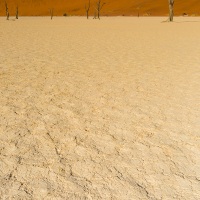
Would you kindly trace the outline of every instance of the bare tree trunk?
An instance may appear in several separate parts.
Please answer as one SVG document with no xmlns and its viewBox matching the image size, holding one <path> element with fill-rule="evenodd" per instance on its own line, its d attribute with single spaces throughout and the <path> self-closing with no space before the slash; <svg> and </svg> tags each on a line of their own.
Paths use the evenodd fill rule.
<svg viewBox="0 0 200 200">
<path fill-rule="evenodd" d="M 168 0 L 169 2 L 169 21 L 172 22 L 173 21 L 174 11 L 174 0 Z"/>
<path fill-rule="evenodd" d="M 50 9 L 50 11 L 51 21 L 53 18 L 53 9 Z"/>
<path fill-rule="evenodd" d="M 96 19 L 96 12 L 95 10 L 93 19 Z"/>
<path fill-rule="evenodd" d="M 18 5 L 17 4 L 16 11 L 16 19 L 18 19 L 19 15 Z"/>
<path fill-rule="evenodd" d="M 85 7 L 87 19 L 89 19 L 89 15 L 90 5 L 90 0 L 89 0 L 88 5 L 85 5 Z"/>
<path fill-rule="evenodd" d="M 100 19 L 100 12 L 105 4 L 106 3 L 101 3 L 101 0 L 98 0 L 97 5 L 96 3 L 96 8 L 95 8 L 97 12 L 97 18 Z"/>
<path fill-rule="evenodd" d="M 138 10 L 137 16 L 140 17 L 140 7 L 137 7 L 137 12 Z"/>
<path fill-rule="evenodd" d="M 5 0 L 6 13 L 6 19 L 9 20 L 9 13 L 7 3 Z"/>
</svg>

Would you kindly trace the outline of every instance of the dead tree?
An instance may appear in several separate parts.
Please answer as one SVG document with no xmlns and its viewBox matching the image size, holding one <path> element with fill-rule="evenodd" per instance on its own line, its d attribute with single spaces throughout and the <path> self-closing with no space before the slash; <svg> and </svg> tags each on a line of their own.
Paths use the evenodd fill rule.
<svg viewBox="0 0 200 200">
<path fill-rule="evenodd" d="M 90 5 L 90 0 L 89 0 L 88 5 L 85 5 L 85 8 L 87 19 L 89 19 L 89 15 Z"/>
<path fill-rule="evenodd" d="M 100 13 L 102 9 L 105 4 L 106 3 L 102 3 L 101 0 L 98 0 L 97 4 L 96 2 L 96 7 L 95 8 L 97 12 L 97 18 L 100 19 Z"/>
<path fill-rule="evenodd" d="M 137 7 L 137 16 L 140 17 L 140 7 Z"/>
<path fill-rule="evenodd" d="M 5 1 L 6 14 L 6 19 L 9 20 L 9 14 L 7 2 Z"/>
<path fill-rule="evenodd" d="M 96 19 L 96 12 L 95 10 L 93 19 Z"/>
<path fill-rule="evenodd" d="M 18 4 L 16 7 L 16 19 L 18 19 L 19 15 Z"/>
<path fill-rule="evenodd" d="M 50 11 L 51 21 L 53 18 L 53 9 L 50 9 Z"/>
<path fill-rule="evenodd" d="M 174 0 L 168 0 L 169 2 L 169 21 L 172 22 L 173 21 L 174 11 Z"/>
</svg>

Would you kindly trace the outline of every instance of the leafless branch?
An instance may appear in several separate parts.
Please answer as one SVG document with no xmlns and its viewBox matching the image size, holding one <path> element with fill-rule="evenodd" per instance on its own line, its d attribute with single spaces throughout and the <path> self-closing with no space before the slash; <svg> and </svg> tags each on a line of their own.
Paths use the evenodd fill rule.
<svg viewBox="0 0 200 200">
<path fill-rule="evenodd" d="M 16 19 L 20 18 L 19 17 L 19 13 L 18 4 L 16 7 Z"/>
<path fill-rule="evenodd" d="M 106 3 L 102 3 L 101 0 L 98 0 L 96 4 L 95 10 L 97 11 L 97 18 L 100 19 L 100 13 L 102 9 L 105 4 Z"/>
<path fill-rule="evenodd" d="M 6 14 L 6 19 L 9 20 L 9 14 L 7 2 L 5 1 Z"/>
<path fill-rule="evenodd" d="M 174 0 L 168 0 L 169 2 L 169 21 L 172 22 L 173 21 L 174 11 Z"/>
<path fill-rule="evenodd" d="M 88 5 L 85 5 L 85 8 L 87 19 L 89 19 L 89 15 L 90 5 L 90 0 L 89 0 Z"/>
<path fill-rule="evenodd" d="M 53 9 L 50 9 L 50 11 L 51 21 L 53 18 Z"/>
</svg>

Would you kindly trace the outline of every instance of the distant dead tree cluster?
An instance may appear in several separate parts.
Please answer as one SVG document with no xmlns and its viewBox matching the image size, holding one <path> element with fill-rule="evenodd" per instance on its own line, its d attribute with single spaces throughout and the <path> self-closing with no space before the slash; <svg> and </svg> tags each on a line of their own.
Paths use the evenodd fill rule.
<svg viewBox="0 0 200 200">
<path fill-rule="evenodd" d="M 103 0 L 97 0 L 95 4 L 94 5 L 94 15 L 93 19 L 100 19 L 100 17 L 101 11 L 105 4 L 106 3 L 101 1 Z M 174 13 L 174 1 L 176 0 L 168 0 L 169 8 L 169 21 L 171 22 L 173 21 Z M 89 19 L 89 14 L 91 7 L 91 0 L 88 0 L 88 2 L 89 3 L 85 4 L 85 10 L 87 19 Z M 9 20 L 10 15 L 7 1 L 5 0 L 5 7 L 6 15 L 6 19 Z M 19 17 L 19 8 L 17 4 L 16 9 L 16 11 L 15 16 L 16 14 L 16 19 L 20 18 Z M 50 10 L 50 15 L 52 21 L 53 18 L 54 10 L 52 7 Z M 137 15 L 139 18 L 140 14 L 140 9 L 141 5 L 138 5 L 137 10 Z M 64 16 L 67 16 L 67 14 L 64 14 Z"/>
<path fill-rule="evenodd" d="M 174 0 L 168 0 L 169 6 L 169 21 L 172 22 L 173 22 L 174 12 Z M 136 10 L 137 8 L 137 15 L 139 18 L 140 14 L 140 11 L 139 13 L 141 6 L 142 5 L 138 6 L 137 6 Z"/>
<path fill-rule="evenodd" d="M 100 19 L 100 14 L 102 9 L 105 4 L 106 3 L 102 3 L 102 0 L 99 0 L 95 3 L 94 10 L 95 8 L 94 17 L 93 19 Z M 91 8 L 91 2 L 92 1 L 88 0 L 88 2 L 89 3 L 85 4 L 85 10 L 87 19 L 89 19 L 89 12 Z M 53 18 L 53 9 L 50 9 L 50 11 L 51 21 Z M 67 16 L 67 15 L 65 12 L 63 16 Z"/>
<path fill-rule="evenodd" d="M 8 5 L 6 1 L 5 2 L 5 6 L 6 14 L 6 18 L 8 21 L 10 16 L 9 12 Z M 16 13 L 15 14 L 17 20 L 19 17 L 19 9 L 17 4 L 16 9 Z"/>
<path fill-rule="evenodd" d="M 102 0 L 99 0 L 95 3 L 94 10 L 95 8 L 94 15 L 93 19 L 100 19 L 100 14 L 102 9 L 105 4 L 106 3 L 102 2 Z M 91 3 L 90 0 L 87 2 L 89 3 L 85 5 L 86 16 L 88 20 L 89 18 L 89 12 L 91 7 Z"/>
<path fill-rule="evenodd" d="M 169 8 L 169 21 L 172 22 L 173 22 L 174 12 L 174 0 L 168 0 Z M 138 5 L 136 9 L 137 9 L 137 15 L 139 18 L 140 15 L 140 11 L 139 13 L 141 6 L 142 5 Z M 148 15 L 150 14 L 148 13 L 147 13 Z"/>
<path fill-rule="evenodd" d="M 101 9 L 102 11 L 102 9 L 105 4 L 105 3 L 101 1 L 103 0 L 97 0 L 97 1 L 94 6 L 94 10 L 95 10 L 94 14 L 94 18 L 92 19 L 100 19 Z M 85 10 L 87 19 L 89 19 L 89 14 L 91 7 L 91 0 L 88 0 L 88 3 L 85 4 Z M 48 10 L 50 11 L 50 15 L 52 21 L 53 18 L 53 9 Z M 67 16 L 66 12 L 65 14 L 64 12 L 63 16 Z"/>
<path fill-rule="evenodd" d="M 97 19 L 100 19 L 100 13 L 102 9 L 105 4 L 104 2 L 103 4 L 101 0 L 98 0 L 96 4 L 95 10 L 97 11 Z"/>
</svg>

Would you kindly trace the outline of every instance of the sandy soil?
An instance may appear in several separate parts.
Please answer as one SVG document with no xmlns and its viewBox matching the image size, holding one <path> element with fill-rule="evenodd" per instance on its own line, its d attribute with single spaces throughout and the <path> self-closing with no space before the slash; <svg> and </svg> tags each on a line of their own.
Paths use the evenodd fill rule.
<svg viewBox="0 0 200 200">
<path fill-rule="evenodd" d="M 0 18 L 0 170 L 0 199 L 74 199 L 159 200 L 195 200 L 200 199 L 200 62 L 200 18 L 175 18 L 175 23 L 160 23 L 166 18 L 104 18 L 100 20 L 87 20 L 83 18 L 54 18 L 51 22 L 50 18 L 34 18 L 26 17 L 16 21 Z"/>
</svg>

